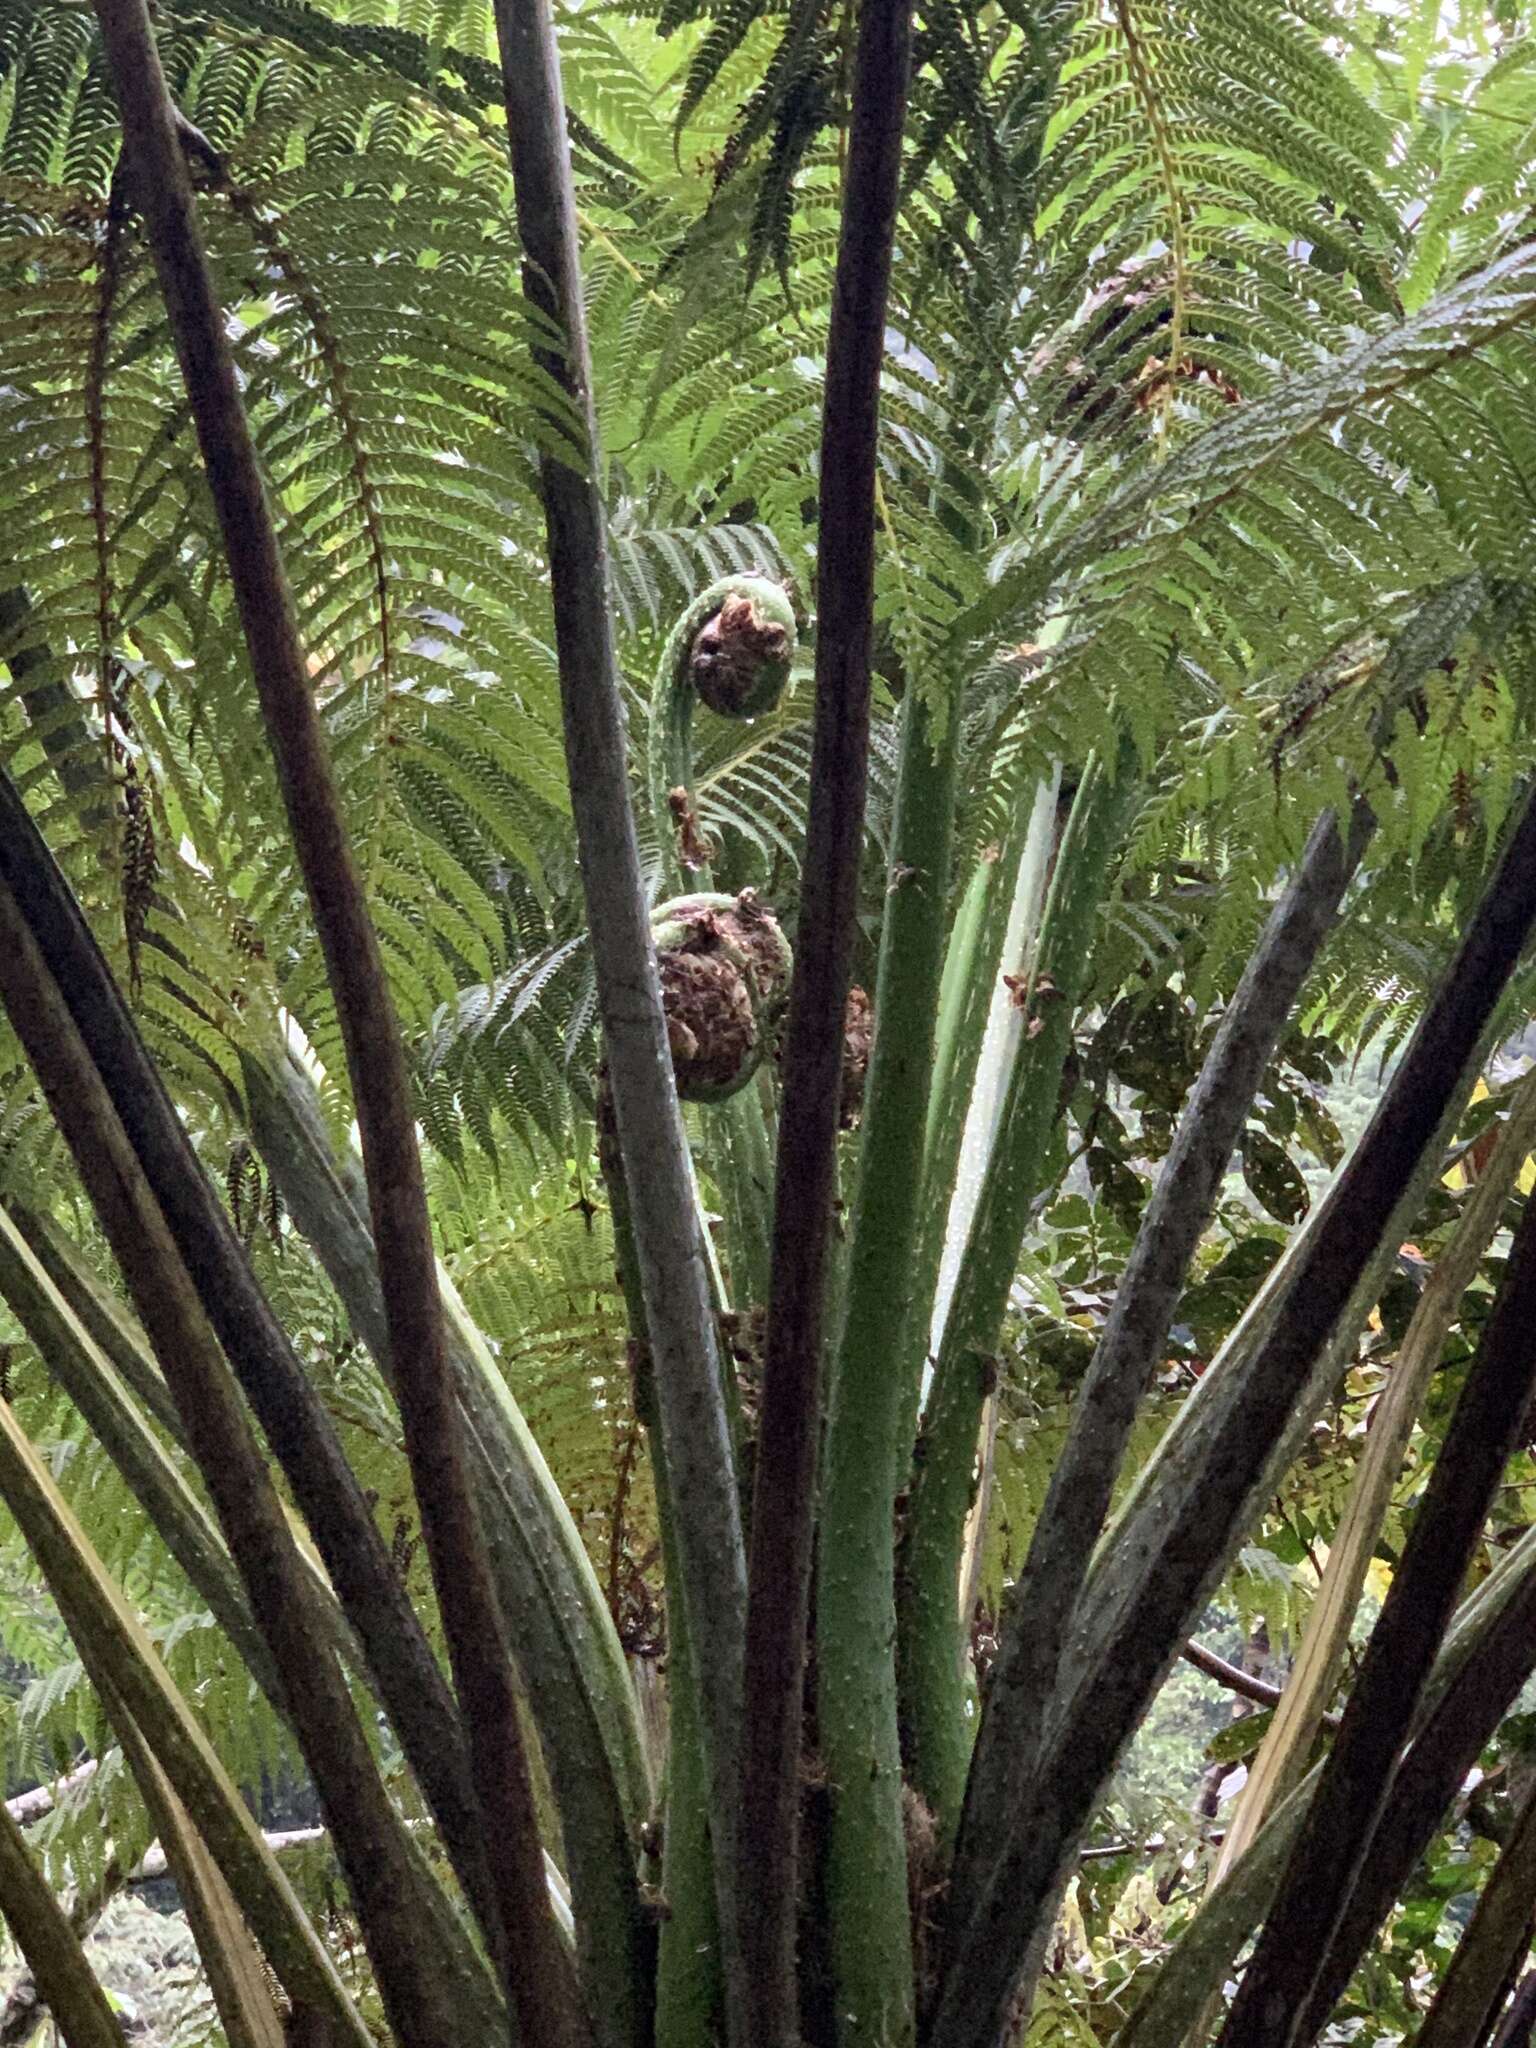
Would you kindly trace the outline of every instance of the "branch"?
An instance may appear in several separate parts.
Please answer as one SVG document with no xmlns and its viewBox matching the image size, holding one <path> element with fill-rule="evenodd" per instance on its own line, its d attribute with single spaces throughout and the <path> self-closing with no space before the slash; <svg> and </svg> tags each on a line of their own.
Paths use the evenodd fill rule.
<svg viewBox="0 0 1536 2048">
<path fill-rule="evenodd" d="M 0 1814 L 0 1907 L 46 2003 L 53 2009 L 69 2048 L 122 2048 L 124 2033 L 83 1951 L 79 1935 L 31 1859 L 19 1827 L 7 1811 Z"/>
<path fill-rule="evenodd" d="M 1236 1693 L 1261 1706 L 1274 1707 L 1282 1697 L 1281 1689 L 1243 1670 L 1191 1638 L 1184 1644 L 1180 1654 L 1191 1665 Z"/>
<path fill-rule="evenodd" d="M 1128 1855 L 1152 1856 L 1161 1852 L 1167 1845 L 1167 1837 L 1157 1833 L 1140 1842 L 1124 1842 L 1092 1845 L 1082 1848 L 1078 1854 L 1078 1863 L 1113 1860 Z M 1201 1835 L 1201 1840 L 1209 1846 L 1219 1845 L 1225 1838 L 1223 1830 Z"/>
<path fill-rule="evenodd" d="M 7 1814 L 22 1827 L 32 1825 L 52 1811 L 62 1797 L 90 1780 L 99 1767 L 99 1759 L 92 1756 L 50 1785 L 40 1785 L 5 1802 Z"/>
<path fill-rule="evenodd" d="M 537 1859 L 534 1799 L 505 1634 L 468 1473 L 464 1429 L 446 1357 L 434 1250 L 404 1052 L 381 954 L 355 866 L 224 324 L 198 231 L 185 157 L 144 0 L 97 0 L 110 71 L 123 119 L 126 161 L 134 174 L 213 500 L 274 762 L 340 1021 L 361 1136 L 403 1433 L 468 1743 L 497 1917 L 489 1934 L 526 2037 L 556 2045 L 579 2041 L 571 1982 L 548 1908 Z"/>
</svg>

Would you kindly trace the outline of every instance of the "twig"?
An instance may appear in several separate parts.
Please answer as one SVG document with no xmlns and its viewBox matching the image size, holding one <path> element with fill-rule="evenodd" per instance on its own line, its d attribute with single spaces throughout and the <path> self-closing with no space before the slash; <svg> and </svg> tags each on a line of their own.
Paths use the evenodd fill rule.
<svg viewBox="0 0 1536 2048">
<path fill-rule="evenodd" d="M 1151 1856 L 1159 1853 L 1169 1845 L 1166 1837 L 1158 1833 L 1139 1843 L 1127 1842 L 1091 1845 L 1079 1850 L 1079 1863 L 1117 1859 L 1128 1854 Z M 1202 1835 L 1201 1840 L 1209 1846 L 1218 1846 L 1225 1838 L 1224 1830 Z"/>
<path fill-rule="evenodd" d="M 1261 1706 L 1274 1707 L 1281 1699 L 1281 1689 L 1240 1668 L 1191 1638 L 1180 1651 L 1183 1659 L 1230 1690 Z"/>
<path fill-rule="evenodd" d="M 51 1784 L 40 1785 L 5 1802 L 7 1812 L 18 1825 L 26 1827 L 45 1817 L 59 1802 L 60 1798 L 89 1781 L 99 1767 L 99 1759 L 92 1757 L 87 1759 Z"/>
<path fill-rule="evenodd" d="M 1278 1705 L 1282 1697 L 1282 1688 L 1273 1685 L 1243 1670 L 1191 1638 L 1183 1647 L 1181 1654 L 1186 1661 L 1229 1689 L 1261 1706 L 1273 1707 Z M 1336 1728 L 1340 1719 L 1338 1713 L 1331 1712 L 1324 1715 L 1324 1725 Z"/>
</svg>

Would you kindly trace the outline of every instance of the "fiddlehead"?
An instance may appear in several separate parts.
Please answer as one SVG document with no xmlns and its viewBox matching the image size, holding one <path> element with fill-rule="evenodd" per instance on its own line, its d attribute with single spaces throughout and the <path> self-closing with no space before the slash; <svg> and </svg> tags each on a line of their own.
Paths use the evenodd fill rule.
<svg viewBox="0 0 1536 2048">
<path fill-rule="evenodd" d="M 793 967 L 790 948 L 775 917 L 747 889 L 738 896 L 700 893 L 673 899 L 653 912 L 652 923 L 675 1078 L 681 1099 L 702 1102 L 725 1101 L 748 1083 L 770 1049 Z"/>
<path fill-rule="evenodd" d="M 758 575 L 731 575 L 708 586 L 685 611 L 669 637 L 658 668 L 650 719 L 650 797 L 662 858 L 662 887 L 675 890 L 707 882 L 711 851 L 699 822 L 693 784 L 692 725 L 695 701 L 722 717 L 749 721 L 773 709 L 785 688 L 798 641 L 793 608 L 782 586 Z"/>
</svg>

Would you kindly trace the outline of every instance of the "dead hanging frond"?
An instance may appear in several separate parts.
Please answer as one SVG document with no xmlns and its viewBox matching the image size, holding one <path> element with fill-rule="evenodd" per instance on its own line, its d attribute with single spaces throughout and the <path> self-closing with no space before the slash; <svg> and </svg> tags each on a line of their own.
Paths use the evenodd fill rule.
<svg viewBox="0 0 1536 2048">
<path fill-rule="evenodd" d="M 130 986 L 136 997 L 141 988 L 141 949 L 159 870 L 157 844 L 150 791 L 137 761 L 124 744 L 115 749 L 121 754 L 120 805 L 122 818 L 121 841 L 121 884 L 123 924 L 129 964 Z"/>
<path fill-rule="evenodd" d="M 237 1233 L 245 1244 L 251 1244 L 262 1211 L 263 1193 L 263 1175 L 259 1159 L 249 1140 L 241 1138 L 232 1146 L 226 1166 L 225 1181 L 226 1201 Z"/>
<path fill-rule="evenodd" d="M 82 395 L 88 455 L 88 490 L 94 584 L 95 694 L 105 780 L 117 797 L 108 815 L 115 835 L 114 863 L 118 871 L 122 923 L 132 993 L 140 990 L 140 951 L 159 866 L 150 789 L 135 749 L 130 700 L 132 672 L 123 657 L 113 515 L 110 497 L 111 439 L 108 422 L 109 374 L 116 317 L 127 267 L 130 196 L 121 164 L 112 178 L 106 207 L 100 219 L 97 270 Z"/>
<path fill-rule="evenodd" d="M 263 1234 L 274 1251 L 281 1253 L 284 1207 L 277 1182 L 264 1168 L 259 1155 L 249 1138 L 240 1137 L 231 1148 L 225 1170 L 225 1196 L 231 1219 L 241 1240 L 249 1249 L 259 1233 Z"/>
<path fill-rule="evenodd" d="M 740 106 L 715 166 L 716 197 L 751 169 L 757 177 L 747 234 L 748 260 L 744 298 L 766 260 L 773 260 L 787 289 L 790 231 L 797 178 L 815 142 L 837 116 L 843 61 L 842 27 L 831 0 L 792 0 L 776 47 L 758 86 Z M 719 6 L 704 0 L 669 0 L 657 24 L 664 35 L 692 20 L 710 23 L 689 66 L 674 124 L 674 145 L 678 145 L 691 118 L 756 24 L 778 10 L 762 0 L 726 0 Z"/>
<path fill-rule="evenodd" d="M 121 273 L 128 208 L 121 166 L 113 179 L 107 210 L 102 222 L 95 294 L 83 392 L 85 426 L 89 449 L 89 496 L 94 565 L 96 621 L 96 698 L 107 781 L 113 779 L 114 716 L 117 696 L 116 671 L 117 606 L 107 484 L 108 444 L 106 417 L 109 353 Z"/>
</svg>

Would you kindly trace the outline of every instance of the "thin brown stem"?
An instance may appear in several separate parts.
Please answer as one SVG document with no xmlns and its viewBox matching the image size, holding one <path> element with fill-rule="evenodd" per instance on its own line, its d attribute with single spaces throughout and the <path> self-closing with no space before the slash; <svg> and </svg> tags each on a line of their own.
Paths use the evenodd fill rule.
<svg viewBox="0 0 1536 2048">
<path fill-rule="evenodd" d="M 1282 1697 L 1282 1689 L 1234 1665 L 1192 1638 L 1183 1647 L 1181 1653 L 1184 1660 L 1230 1690 L 1262 1707 L 1277 1707 Z M 1323 1725 L 1335 1728 L 1340 1718 L 1335 1712 L 1323 1715 Z"/>
</svg>

